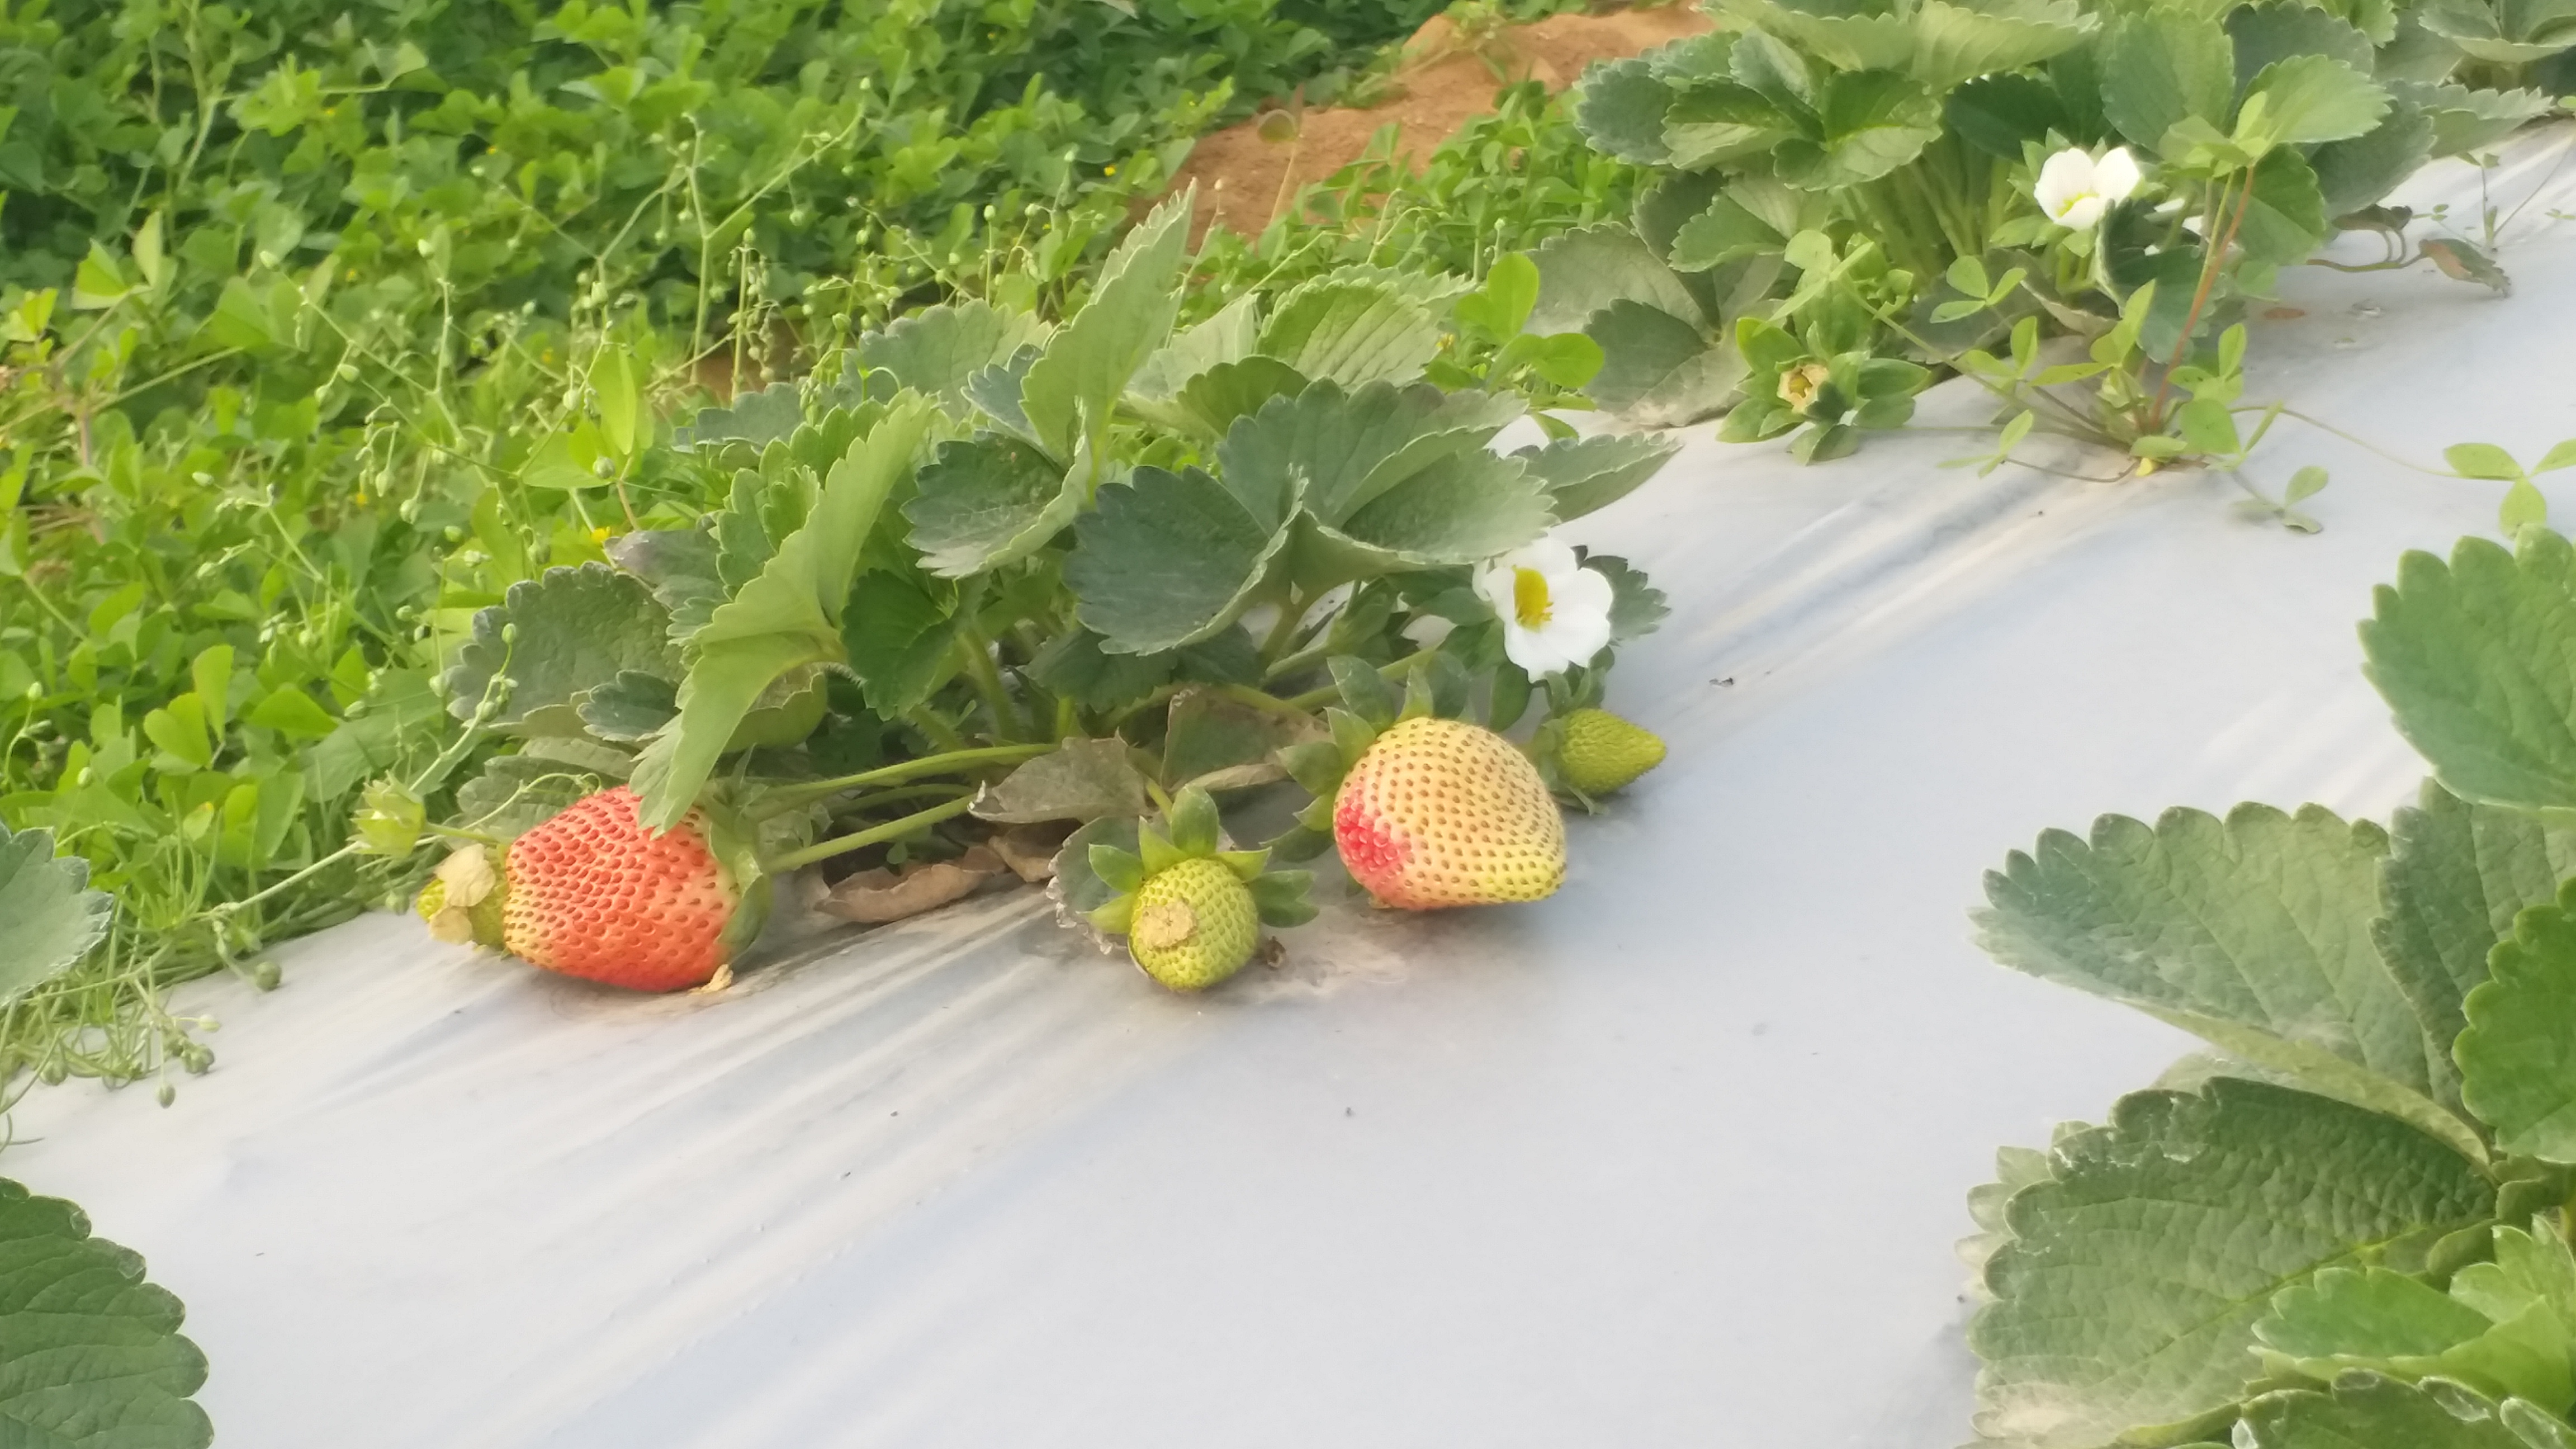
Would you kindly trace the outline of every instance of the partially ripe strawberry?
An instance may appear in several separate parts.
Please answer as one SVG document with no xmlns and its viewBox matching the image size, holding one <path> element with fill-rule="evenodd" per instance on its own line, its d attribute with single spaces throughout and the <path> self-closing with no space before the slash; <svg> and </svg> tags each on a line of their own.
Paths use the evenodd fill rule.
<svg viewBox="0 0 2576 1449">
<path fill-rule="evenodd" d="M 732 949 L 726 933 L 741 898 L 734 880 L 708 845 L 705 815 L 694 811 L 671 831 L 656 837 L 640 825 L 636 793 L 623 786 L 587 796 L 512 842 L 506 855 L 503 939 L 508 951 L 535 965 L 561 973 L 639 990 L 668 991 L 703 985 L 728 963 Z"/>
<path fill-rule="evenodd" d="M 1559 760 L 1566 783 L 1586 795 L 1598 795 L 1620 790 L 1663 762 L 1667 746 L 1655 733 L 1596 706 L 1572 711 L 1564 720 Z"/>
<path fill-rule="evenodd" d="M 1418 909 L 1536 900 L 1552 894 L 1562 882 L 1566 864 L 1563 819 L 1538 770 L 1518 748 L 1497 733 L 1459 721 L 1421 715 L 1398 722 L 1376 737 L 1347 773 L 1336 796 L 1332 827 L 1341 858 L 1353 878 L 1385 906 Z"/>
<path fill-rule="evenodd" d="M 1139 966 L 1159 983 L 1176 991 L 1202 990 L 1232 976 L 1250 960 L 1258 942 L 1260 921 L 1254 895 L 1235 871 L 1214 857 L 1185 859 L 1147 878 L 1136 893 L 1134 914 L 1128 932 L 1130 951 Z"/>
</svg>

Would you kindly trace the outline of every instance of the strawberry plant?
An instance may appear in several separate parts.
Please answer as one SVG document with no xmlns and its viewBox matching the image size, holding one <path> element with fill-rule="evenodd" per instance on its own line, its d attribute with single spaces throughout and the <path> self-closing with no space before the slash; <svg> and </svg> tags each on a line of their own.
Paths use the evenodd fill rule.
<svg viewBox="0 0 2576 1449">
<path fill-rule="evenodd" d="M 2048 1150 L 2006 1149 L 1996 1182 L 1973 1195 L 1981 1306 L 1969 1335 L 1982 1360 L 1977 1426 L 1984 1440 L 2030 1446 L 2230 1443 L 2245 1449 L 2557 1446 L 2576 1440 L 2576 1224 L 2567 1216 L 2576 1162 L 2576 882 L 2563 812 L 2576 798 L 2576 688 L 2564 645 L 2576 637 L 2576 547 L 2534 525 L 2515 550 L 2464 539 L 2447 559 L 2411 552 L 2361 628 L 2367 671 L 2434 775 L 2388 826 L 2243 804 L 2223 818 L 2177 809 L 2150 823 L 2105 816 L 2085 836 L 2052 831 L 1987 877 L 1982 943 L 2003 964 L 2130 1005 L 2200 1036 L 2214 1049 L 2115 1105 L 2103 1125 L 2063 1128 Z"/>
<path fill-rule="evenodd" d="M 1635 570 L 1552 541 L 1549 531 L 1643 484 L 1673 452 L 1654 438 L 1554 436 L 1510 454 L 1489 445 L 1530 407 L 1518 394 L 1437 385 L 1450 315 L 1492 292 L 1425 296 L 1404 277 L 1365 267 L 1325 274 L 1181 327 L 1189 198 L 1157 208 L 1112 253 L 1085 303 L 1057 322 L 980 300 L 943 304 L 863 335 L 812 377 L 742 396 L 568 486 L 606 493 L 628 474 L 677 478 L 721 504 L 696 518 L 610 536 L 603 560 L 547 570 L 472 617 L 438 689 L 465 734 L 447 757 L 472 766 L 442 823 L 401 779 L 381 780 L 353 847 L 400 860 L 431 835 L 464 841 L 418 902 L 443 935 L 505 946 L 536 964 L 633 986 L 703 983 L 750 937 L 778 877 L 858 856 L 899 868 L 955 856 L 1011 826 L 1082 827 L 1055 867 L 1115 888 L 1078 908 L 1166 983 L 1203 987 L 1241 967 L 1255 914 L 1278 925 L 1300 914 L 1292 881 L 1215 846 L 1215 798 L 1296 779 L 1324 798 L 1270 848 L 1295 860 L 1333 843 L 1332 798 L 1312 750 L 1385 730 L 1350 770 L 1354 782 L 1411 770 L 1412 739 L 1439 740 L 1421 769 L 1458 782 L 1437 820 L 1381 820 L 1362 879 L 1391 851 L 1436 874 L 1449 854 L 1503 845 L 1530 857 L 1495 889 L 1382 889 L 1380 897 L 1420 905 L 1537 898 L 1562 877 L 1563 831 L 1539 768 L 1500 735 L 1542 698 L 1550 715 L 1597 702 L 1616 645 L 1653 626 L 1663 606 Z M 609 437 L 615 394 L 581 420 Z"/>
<path fill-rule="evenodd" d="M 1941 371 L 1963 372 L 1997 394 L 2007 438 L 1996 461 L 2036 429 L 2125 453 L 2140 472 L 2180 460 L 2233 468 L 2283 409 L 2242 401 L 2234 378 L 2248 302 L 2271 296 L 2280 268 L 2310 261 L 2362 271 L 2429 261 L 2454 277 L 2506 286 L 2480 241 L 2425 232 L 2384 197 L 2430 158 L 2478 153 L 2554 106 L 2552 85 L 2576 39 L 2566 18 L 2504 6 L 2145 5 L 1808 4 L 1801 0 L 1723 0 L 1732 27 L 1592 72 L 1578 114 L 1596 147 L 1662 175 L 1637 203 L 1632 237 L 1566 236 L 1539 254 L 1552 293 L 1605 350 L 1605 377 L 1639 368 L 1659 381 L 1636 405 L 1657 421 L 1727 414 L 1724 436 L 1744 441 L 1790 434 L 1804 461 L 1848 453 L 1863 429 L 1905 422 L 1913 392 Z M 2383 234 L 2391 251 L 2379 262 L 2324 261 L 2313 254 L 2344 229 Z M 2052 334 L 2077 338 L 2085 356 L 2042 363 L 2037 348 Z M 1988 350 L 2011 338 L 2009 362 Z"/>
</svg>

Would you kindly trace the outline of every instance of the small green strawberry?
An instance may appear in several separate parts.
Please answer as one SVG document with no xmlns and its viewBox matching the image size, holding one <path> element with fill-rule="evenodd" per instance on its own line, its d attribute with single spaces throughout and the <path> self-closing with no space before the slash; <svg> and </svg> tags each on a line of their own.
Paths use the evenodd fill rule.
<svg viewBox="0 0 2576 1449">
<path fill-rule="evenodd" d="M 1203 789 L 1184 789 L 1166 814 L 1167 832 L 1142 824 L 1135 853 L 1104 843 L 1090 847 L 1090 870 L 1119 893 L 1087 915 L 1092 925 L 1109 934 L 1126 936 L 1131 957 L 1153 979 L 1174 991 L 1200 991 L 1234 976 L 1256 954 L 1261 924 L 1285 927 L 1301 923 L 1315 914 L 1306 898 L 1307 872 L 1266 872 L 1269 851 L 1222 851 L 1217 807 Z"/>
<path fill-rule="evenodd" d="M 1557 758 L 1565 782 L 1583 795 L 1596 796 L 1620 790 L 1664 762 L 1667 746 L 1656 734 L 1601 708 L 1585 706 L 1564 717 Z"/>
</svg>

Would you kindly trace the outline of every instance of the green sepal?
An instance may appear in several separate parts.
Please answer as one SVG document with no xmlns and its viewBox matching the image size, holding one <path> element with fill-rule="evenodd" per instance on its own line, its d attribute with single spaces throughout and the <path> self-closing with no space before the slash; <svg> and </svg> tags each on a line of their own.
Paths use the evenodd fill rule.
<svg viewBox="0 0 2576 1449">
<path fill-rule="evenodd" d="M 719 801 L 706 801 L 698 805 L 708 849 L 715 856 L 738 900 L 719 938 L 730 959 L 738 956 L 756 941 L 769 918 L 775 899 L 775 879 L 763 868 L 757 849 L 756 832 Z"/>
<path fill-rule="evenodd" d="M 1183 858 L 1204 857 L 1215 853 L 1219 845 L 1221 824 L 1217 808 L 1206 790 L 1194 786 L 1181 790 L 1166 815 L 1172 847 Z"/>
<path fill-rule="evenodd" d="M 1408 672 L 1402 707 L 1397 716 L 1398 722 L 1436 715 L 1434 687 L 1428 662 L 1417 664 Z"/>
<path fill-rule="evenodd" d="M 1267 849 L 1219 851 L 1214 856 L 1241 880 L 1250 883 L 1261 877 L 1271 853 Z"/>
<path fill-rule="evenodd" d="M 1322 834 L 1328 841 L 1333 828 L 1337 797 L 1330 795 L 1320 796 L 1299 812 L 1296 817 L 1302 829 Z M 1280 846 L 1274 841 L 1273 850 L 1279 850 Z M 1282 855 L 1288 859 L 1304 858 Z"/>
<path fill-rule="evenodd" d="M 1327 667 L 1349 711 L 1373 727 L 1381 730 L 1395 721 L 1404 701 L 1373 665 L 1356 656 L 1336 655 L 1327 660 Z"/>
<path fill-rule="evenodd" d="M 1276 837 L 1267 845 L 1269 855 L 1274 861 L 1300 862 L 1317 858 L 1331 847 L 1333 838 L 1328 828 L 1317 828 L 1300 823 Z"/>
<path fill-rule="evenodd" d="M 1106 844 L 1095 844 L 1090 848 L 1089 859 L 1092 871 L 1103 883 L 1122 893 L 1132 893 L 1140 888 L 1146 875 L 1144 861 L 1140 855 Z"/>
<path fill-rule="evenodd" d="M 1336 790 L 1350 767 L 1339 745 L 1329 740 L 1314 740 L 1282 747 L 1275 756 L 1298 785 L 1317 797 L 1331 796 Z"/>
<path fill-rule="evenodd" d="M 1107 903 L 1088 913 L 1085 918 L 1096 928 L 1108 934 L 1122 936 L 1127 935 L 1132 925 L 1137 897 L 1132 893 L 1123 893 Z"/>
<path fill-rule="evenodd" d="M 1297 870 L 1276 872 L 1247 879 L 1247 887 L 1255 902 L 1259 917 L 1264 924 L 1283 929 L 1303 924 L 1316 916 L 1317 909 L 1308 896 L 1312 878 L 1310 871 Z"/>
<path fill-rule="evenodd" d="M 1346 770 L 1357 762 L 1376 741 L 1379 730 L 1355 714 L 1347 711 L 1328 708 L 1324 713 L 1334 744 L 1341 753 Z"/>
<path fill-rule="evenodd" d="M 1162 832 L 1147 824 L 1139 829 L 1139 852 L 1145 877 L 1150 878 L 1190 857 Z"/>
</svg>

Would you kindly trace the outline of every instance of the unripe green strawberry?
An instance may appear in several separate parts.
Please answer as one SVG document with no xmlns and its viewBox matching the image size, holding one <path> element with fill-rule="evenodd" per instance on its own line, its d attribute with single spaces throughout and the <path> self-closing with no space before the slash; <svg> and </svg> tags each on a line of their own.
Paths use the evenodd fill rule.
<svg viewBox="0 0 2576 1449">
<path fill-rule="evenodd" d="M 1353 878 L 1384 906 L 1418 909 L 1536 900 L 1552 894 L 1562 882 L 1566 864 L 1563 819 L 1538 770 L 1512 742 L 1477 725 L 1420 715 L 1394 724 L 1375 739 L 1346 774 L 1336 797 L 1332 827 L 1341 858 Z"/>
<path fill-rule="evenodd" d="M 503 939 L 508 950 L 533 964 L 556 972 L 638 990 L 667 991 L 703 985 L 728 963 L 732 949 L 726 933 L 741 899 L 736 883 L 708 845 L 706 817 L 695 810 L 673 829 L 657 837 L 640 824 L 635 792 L 623 786 L 587 796 L 512 842 L 506 856 Z"/>
<path fill-rule="evenodd" d="M 1232 976 L 1251 959 L 1259 936 L 1258 909 L 1253 895 L 1235 871 L 1216 858 L 1202 857 L 1183 860 L 1147 878 L 1138 890 L 1128 936 L 1130 951 L 1140 967 L 1162 985 L 1180 991 L 1203 990 Z"/>
<path fill-rule="evenodd" d="M 1606 794 L 1621 789 L 1662 763 L 1666 756 L 1666 744 L 1651 731 L 1600 708 L 1588 707 L 1574 710 L 1565 717 L 1559 761 L 1566 783 L 1586 795 Z"/>
</svg>

